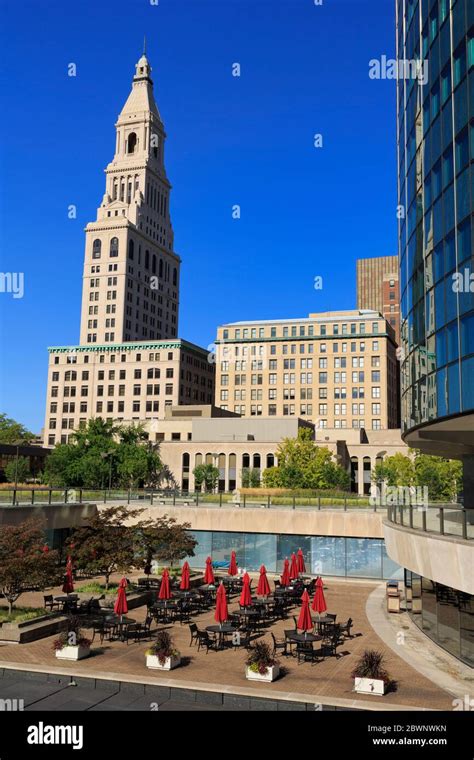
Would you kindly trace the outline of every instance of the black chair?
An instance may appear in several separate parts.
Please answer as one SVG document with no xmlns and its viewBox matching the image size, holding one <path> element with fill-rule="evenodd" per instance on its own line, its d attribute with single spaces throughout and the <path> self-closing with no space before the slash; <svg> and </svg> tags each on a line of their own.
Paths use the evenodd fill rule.
<svg viewBox="0 0 474 760">
<path fill-rule="evenodd" d="M 179 601 L 176 607 L 175 618 L 179 620 L 181 625 L 184 623 L 189 623 L 191 615 L 191 607 L 190 603 L 186 600 L 179 600 Z"/>
<path fill-rule="evenodd" d="M 194 623 L 190 623 L 192 624 L 189 624 L 189 628 L 191 636 L 190 645 L 191 646 L 193 645 L 193 641 L 198 643 L 198 628 L 197 624 Z"/>
<path fill-rule="evenodd" d="M 236 631 L 232 638 L 232 644 L 234 651 L 240 647 L 243 647 L 247 650 L 249 650 L 251 645 L 251 635 L 252 633 L 249 627 L 242 625 Z"/>
<path fill-rule="evenodd" d="M 122 627 L 122 632 L 121 632 L 123 640 L 128 644 L 131 639 L 133 639 L 135 643 L 138 643 L 140 640 L 142 628 L 142 623 L 130 623 Z"/>
<path fill-rule="evenodd" d="M 218 643 L 216 635 L 210 636 L 209 632 L 205 631 L 200 631 L 198 628 L 197 634 L 198 648 L 198 652 L 202 646 L 206 648 L 206 653 L 207 655 L 210 649 L 214 649 L 216 652 L 217 650 Z"/>
<path fill-rule="evenodd" d="M 330 619 L 334 622 L 336 621 L 337 615 L 338 614 L 326 613 L 326 617 Z"/>
<path fill-rule="evenodd" d="M 297 620 L 296 616 L 291 616 L 293 617 L 294 625 L 294 630 L 297 631 Z"/>
<path fill-rule="evenodd" d="M 93 598 L 89 598 L 91 599 L 80 601 L 76 611 L 79 614 L 91 614 L 94 600 Z"/>
<path fill-rule="evenodd" d="M 151 629 L 151 625 L 153 621 L 152 615 L 147 615 L 143 624 L 141 624 L 140 639 L 152 638 L 153 632 Z"/>
<path fill-rule="evenodd" d="M 282 652 L 284 656 L 288 656 L 288 641 L 286 638 L 282 639 L 277 639 L 272 631 L 271 633 L 273 644 L 273 656 L 277 655 L 278 651 Z"/>
<path fill-rule="evenodd" d="M 106 631 L 103 619 L 102 621 L 95 621 L 93 624 L 93 634 L 92 641 L 94 641 L 96 633 L 97 634 L 98 634 L 100 638 L 100 642 L 102 643 L 106 635 Z"/>
<path fill-rule="evenodd" d="M 341 624 L 340 625 L 340 631 L 341 635 L 346 636 L 349 638 L 352 638 L 351 629 L 353 626 L 353 622 L 352 618 L 349 618 L 345 623 Z"/>
<path fill-rule="evenodd" d="M 296 654 L 298 663 L 309 661 L 313 664 L 315 662 L 319 662 L 318 652 L 314 650 L 312 642 L 298 642 L 296 648 Z"/>
<path fill-rule="evenodd" d="M 56 609 L 57 610 L 59 610 L 61 605 L 60 602 L 55 601 L 52 594 L 48 595 L 43 595 L 44 601 L 44 608 L 52 611 Z"/>
<path fill-rule="evenodd" d="M 327 652 L 332 656 L 338 657 L 337 651 L 337 647 L 341 645 L 342 643 L 340 628 L 339 626 L 334 626 L 332 630 L 325 634 L 323 636 L 321 643 L 321 652 L 324 657 L 326 652 Z"/>
<path fill-rule="evenodd" d="M 284 635 L 288 645 L 290 655 L 293 655 L 293 645 L 296 643 L 289 636 L 295 633 L 295 629 L 285 629 L 284 631 Z"/>
</svg>

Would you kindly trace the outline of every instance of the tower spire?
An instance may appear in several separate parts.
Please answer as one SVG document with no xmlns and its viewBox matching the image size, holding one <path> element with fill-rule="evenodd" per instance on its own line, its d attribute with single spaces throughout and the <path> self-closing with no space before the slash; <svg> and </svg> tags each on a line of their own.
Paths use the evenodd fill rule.
<svg viewBox="0 0 474 760">
<path fill-rule="evenodd" d="M 143 48 L 143 55 L 146 56 L 146 35 L 144 35 Z"/>
</svg>

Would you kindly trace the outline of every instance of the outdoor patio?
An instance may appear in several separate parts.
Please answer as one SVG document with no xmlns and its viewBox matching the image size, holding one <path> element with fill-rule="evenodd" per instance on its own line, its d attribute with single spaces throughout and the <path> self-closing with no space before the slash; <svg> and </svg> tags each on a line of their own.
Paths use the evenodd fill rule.
<svg viewBox="0 0 474 760">
<path fill-rule="evenodd" d="M 388 704 L 429 709 L 452 709 L 452 696 L 410 666 L 379 638 L 371 626 L 366 614 L 366 601 L 376 585 L 368 582 L 339 582 L 331 580 L 323 582 L 328 612 L 337 614 L 337 621 L 353 620 L 352 637 L 344 639 L 335 656 L 326 656 L 318 662 L 298 662 L 296 657 L 278 655 L 281 667 L 281 677 L 272 683 L 255 683 L 245 679 L 246 648 L 235 649 L 230 645 L 217 651 L 190 645 L 190 630 L 187 622 L 152 623 L 152 632 L 164 628 L 171 634 L 174 646 L 181 652 L 182 665 L 170 672 L 148 670 L 145 664 L 145 653 L 150 645 L 150 639 L 136 642 L 132 637 L 128 643 L 119 639 L 101 641 L 97 633 L 92 645 L 91 656 L 78 662 L 57 661 L 53 649 L 54 635 L 29 644 L 0 646 L 0 663 L 15 665 L 26 670 L 30 667 L 40 668 L 47 672 L 60 666 L 63 672 L 97 678 L 105 675 L 109 678 L 130 680 L 151 679 L 157 683 L 167 681 L 192 683 L 213 691 L 226 687 L 253 689 L 260 694 L 282 691 L 307 695 L 307 702 L 317 701 L 322 697 L 373 702 L 380 707 Z M 399 688 L 381 697 L 354 694 L 351 673 L 358 657 L 365 649 L 375 649 L 385 654 L 387 669 Z M 300 605 L 290 608 L 286 619 L 270 622 L 252 635 L 252 642 L 264 640 L 273 646 L 271 632 L 279 639 L 284 637 L 284 631 L 294 627 L 293 615 L 298 618 Z M 206 611 L 191 616 L 191 620 L 203 631 L 207 626 L 216 624 L 213 606 Z M 36 607 L 43 605 L 43 594 L 32 592 L 22 595 L 21 605 Z M 143 624 L 147 611 L 146 605 L 129 611 L 127 617 Z M 239 610 L 239 597 L 234 595 L 228 605 L 230 614 Z M 62 594 L 61 587 L 47 592 L 54 596 Z M 87 630 L 84 617 L 84 628 L 87 636 L 92 637 L 92 630 Z M 258 581 L 254 577 L 252 585 L 254 591 Z M 117 583 L 121 576 L 115 576 L 111 580 Z"/>
</svg>

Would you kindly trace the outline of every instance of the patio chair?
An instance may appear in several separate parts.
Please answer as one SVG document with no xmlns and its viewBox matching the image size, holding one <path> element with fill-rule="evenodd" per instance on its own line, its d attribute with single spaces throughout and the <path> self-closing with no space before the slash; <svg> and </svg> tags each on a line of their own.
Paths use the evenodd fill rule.
<svg viewBox="0 0 474 760">
<path fill-rule="evenodd" d="M 274 584 L 275 590 L 280 588 L 281 587 L 281 583 L 280 580 L 274 580 Z"/>
<path fill-rule="evenodd" d="M 139 643 L 142 629 L 142 623 L 130 623 L 122 628 L 122 632 L 123 640 L 125 640 L 128 646 L 129 640 L 133 639 L 135 643 Z"/>
<path fill-rule="evenodd" d="M 197 624 L 193 623 L 192 622 L 189 626 L 190 634 L 191 634 L 190 645 L 191 647 L 193 645 L 193 641 L 197 643 L 198 641 L 198 628 Z"/>
<path fill-rule="evenodd" d="M 351 629 L 353 626 L 353 622 L 352 618 L 349 618 L 345 623 L 341 624 L 340 625 L 340 632 L 343 636 L 347 636 L 347 638 L 352 638 Z"/>
<path fill-rule="evenodd" d="M 233 636 L 232 640 L 232 644 L 234 651 L 243 646 L 246 650 L 249 650 L 251 645 L 251 637 L 252 633 L 249 627 L 245 625 L 243 625 L 236 629 L 237 636 Z"/>
<path fill-rule="evenodd" d="M 44 601 L 44 608 L 52 611 L 57 610 L 59 610 L 61 606 L 61 603 L 54 600 L 54 598 L 52 594 L 48 595 L 43 595 Z"/>
<path fill-rule="evenodd" d="M 175 614 L 175 619 L 179 619 L 181 625 L 184 623 L 189 623 L 191 614 L 191 607 L 190 603 L 186 600 L 179 600 L 179 601 L 176 607 Z"/>
<path fill-rule="evenodd" d="M 273 615 L 275 619 L 284 619 L 286 616 L 286 610 L 285 605 L 282 599 L 275 598 L 275 602 L 273 608 Z"/>
<path fill-rule="evenodd" d="M 335 626 L 329 633 L 323 635 L 323 638 L 321 642 L 321 652 L 325 657 L 325 652 L 328 652 L 332 656 L 338 657 L 337 651 L 337 647 L 342 644 L 342 640 L 339 626 Z"/>
<path fill-rule="evenodd" d="M 92 608 L 92 604 L 94 600 L 95 599 L 91 598 L 89 599 L 80 601 L 80 602 L 76 610 L 77 614 L 91 614 Z"/>
<path fill-rule="evenodd" d="M 97 634 L 98 634 L 100 638 L 100 643 L 103 643 L 104 638 L 106 634 L 106 630 L 105 628 L 104 621 L 102 620 L 100 621 L 95 621 L 93 624 L 93 632 L 92 641 L 94 641 L 96 633 Z"/>
<path fill-rule="evenodd" d="M 296 616 L 292 616 L 294 623 L 294 629 L 296 632 L 298 627 L 297 624 L 297 620 Z"/>
<path fill-rule="evenodd" d="M 288 645 L 290 655 L 293 655 L 293 645 L 296 643 L 290 638 L 289 637 L 290 635 L 295 633 L 295 629 L 285 629 L 284 631 L 284 635 Z"/>
<path fill-rule="evenodd" d="M 202 646 L 206 648 L 206 654 L 208 654 L 210 648 L 215 650 L 213 651 L 217 651 L 217 637 L 215 634 L 211 637 L 208 631 L 200 631 L 199 628 L 197 632 L 198 648 L 198 652 Z"/>
<path fill-rule="evenodd" d="M 149 638 L 151 640 L 153 633 L 151 629 L 151 625 L 153 620 L 152 616 L 147 615 L 143 624 L 141 624 L 140 639 L 144 638 L 145 639 Z"/>
<path fill-rule="evenodd" d="M 313 664 L 315 662 L 319 662 L 318 652 L 314 650 L 313 643 L 311 642 L 304 643 L 302 642 L 298 642 L 296 648 L 296 654 L 298 663 L 309 661 Z"/>
<path fill-rule="evenodd" d="M 326 613 L 326 617 L 331 619 L 334 623 L 336 621 L 337 615 L 338 614 Z"/>
<path fill-rule="evenodd" d="M 273 644 L 273 656 L 277 655 L 278 651 L 282 652 L 284 656 L 288 656 L 288 640 L 285 638 L 281 639 L 277 639 L 272 631 L 271 633 Z"/>
</svg>

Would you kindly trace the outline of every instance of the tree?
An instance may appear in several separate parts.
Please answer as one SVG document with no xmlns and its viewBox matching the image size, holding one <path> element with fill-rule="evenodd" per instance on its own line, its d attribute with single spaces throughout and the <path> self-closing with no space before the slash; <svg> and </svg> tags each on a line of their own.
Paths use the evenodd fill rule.
<svg viewBox="0 0 474 760">
<path fill-rule="evenodd" d="M 134 565 L 134 548 L 136 544 L 136 536 L 143 524 L 139 522 L 131 528 L 124 524 L 131 516 L 138 517 L 144 510 L 134 510 L 132 514 L 126 506 L 118 506 L 106 508 L 89 517 L 86 525 L 75 529 L 67 543 L 69 553 L 73 556 L 77 566 L 94 575 L 103 575 L 105 579 L 105 586 L 107 590 L 111 573 L 119 572 L 128 573 Z"/>
<path fill-rule="evenodd" d="M 94 418 L 83 424 L 72 434 L 70 443 L 57 445 L 46 461 L 44 480 L 51 485 L 67 487 L 105 487 L 110 482 L 112 486 L 130 487 L 141 485 L 156 485 L 163 467 L 156 447 L 146 441 L 147 435 L 142 426 L 136 425 L 117 427 L 110 421 L 106 421 L 101 418 Z"/>
<path fill-rule="evenodd" d="M 136 561 L 140 562 L 145 568 L 150 566 L 153 558 L 171 566 L 178 560 L 183 559 L 188 556 L 194 556 L 194 549 L 197 542 L 188 531 L 191 527 L 190 523 L 177 523 L 176 519 L 165 516 L 143 523 L 136 533 Z"/>
<path fill-rule="evenodd" d="M 7 444 L 14 444 L 18 445 L 22 443 L 29 443 L 34 438 L 34 434 L 28 430 L 25 426 L 11 418 L 7 417 L 6 413 L 0 413 L 0 443 Z"/>
<path fill-rule="evenodd" d="M 462 465 L 460 461 L 446 459 L 441 457 L 423 454 L 418 451 L 415 456 L 414 469 L 415 469 L 416 485 L 428 488 L 428 497 L 430 501 L 441 501 L 450 502 L 455 500 L 462 481 Z"/>
<path fill-rule="evenodd" d="M 7 601 L 10 615 L 14 604 L 22 593 L 34 587 L 44 588 L 48 585 L 52 585 L 59 580 L 59 573 L 57 567 L 58 555 L 56 551 L 46 550 L 43 523 L 36 518 L 31 518 L 17 525 L 4 525 L 0 527 L 0 589 Z"/>
<path fill-rule="evenodd" d="M 372 481 L 380 485 L 384 484 L 391 487 L 398 486 L 402 486 L 409 487 L 415 485 L 415 470 L 413 458 L 399 452 L 394 455 L 384 458 L 382 462 L 376 465 L 372 474 Z"/>
<path fill-rule="evenodd" d="M 30 474 L 30 460 L 26 457 L 19 457 L 18 460 L 15 458 L 9 461 L 4 470 L 5 476 L 8 482 L 13 483 L 25 483 Z"/>
<path fill-rule="evenodd" d="M 202 490 L 203 483 L 207 492 L 211 492 L 215 490 L 219 479 L 219 470 L 211 464 L 200 464 L 193 469 L 193 473 L 195 482 L 195 489 L 199 491 Z"/>
<path fill-rule="evenodd" d="M 278 466 L 264 470 L 263 475 L 264 486 L 296 489 L 316 489 L 347 488 L 349 484 L 349 475 L 341 466 L 334 461 L 333 456 L 327 447 L 318 447 L 311 437 L 311 431 L 305 427 L 299 430 L 297 438 L 286 438 L 280 444 L 276 453 L 278 461 Z"/>
<path fill-rule="evenodd" d="M 243 468 L 241 472 L 241 480 L 243 488 L 256 488 L 260 487 L 261 481 L 261 474 L 259 468 Z"/>
</svg>

